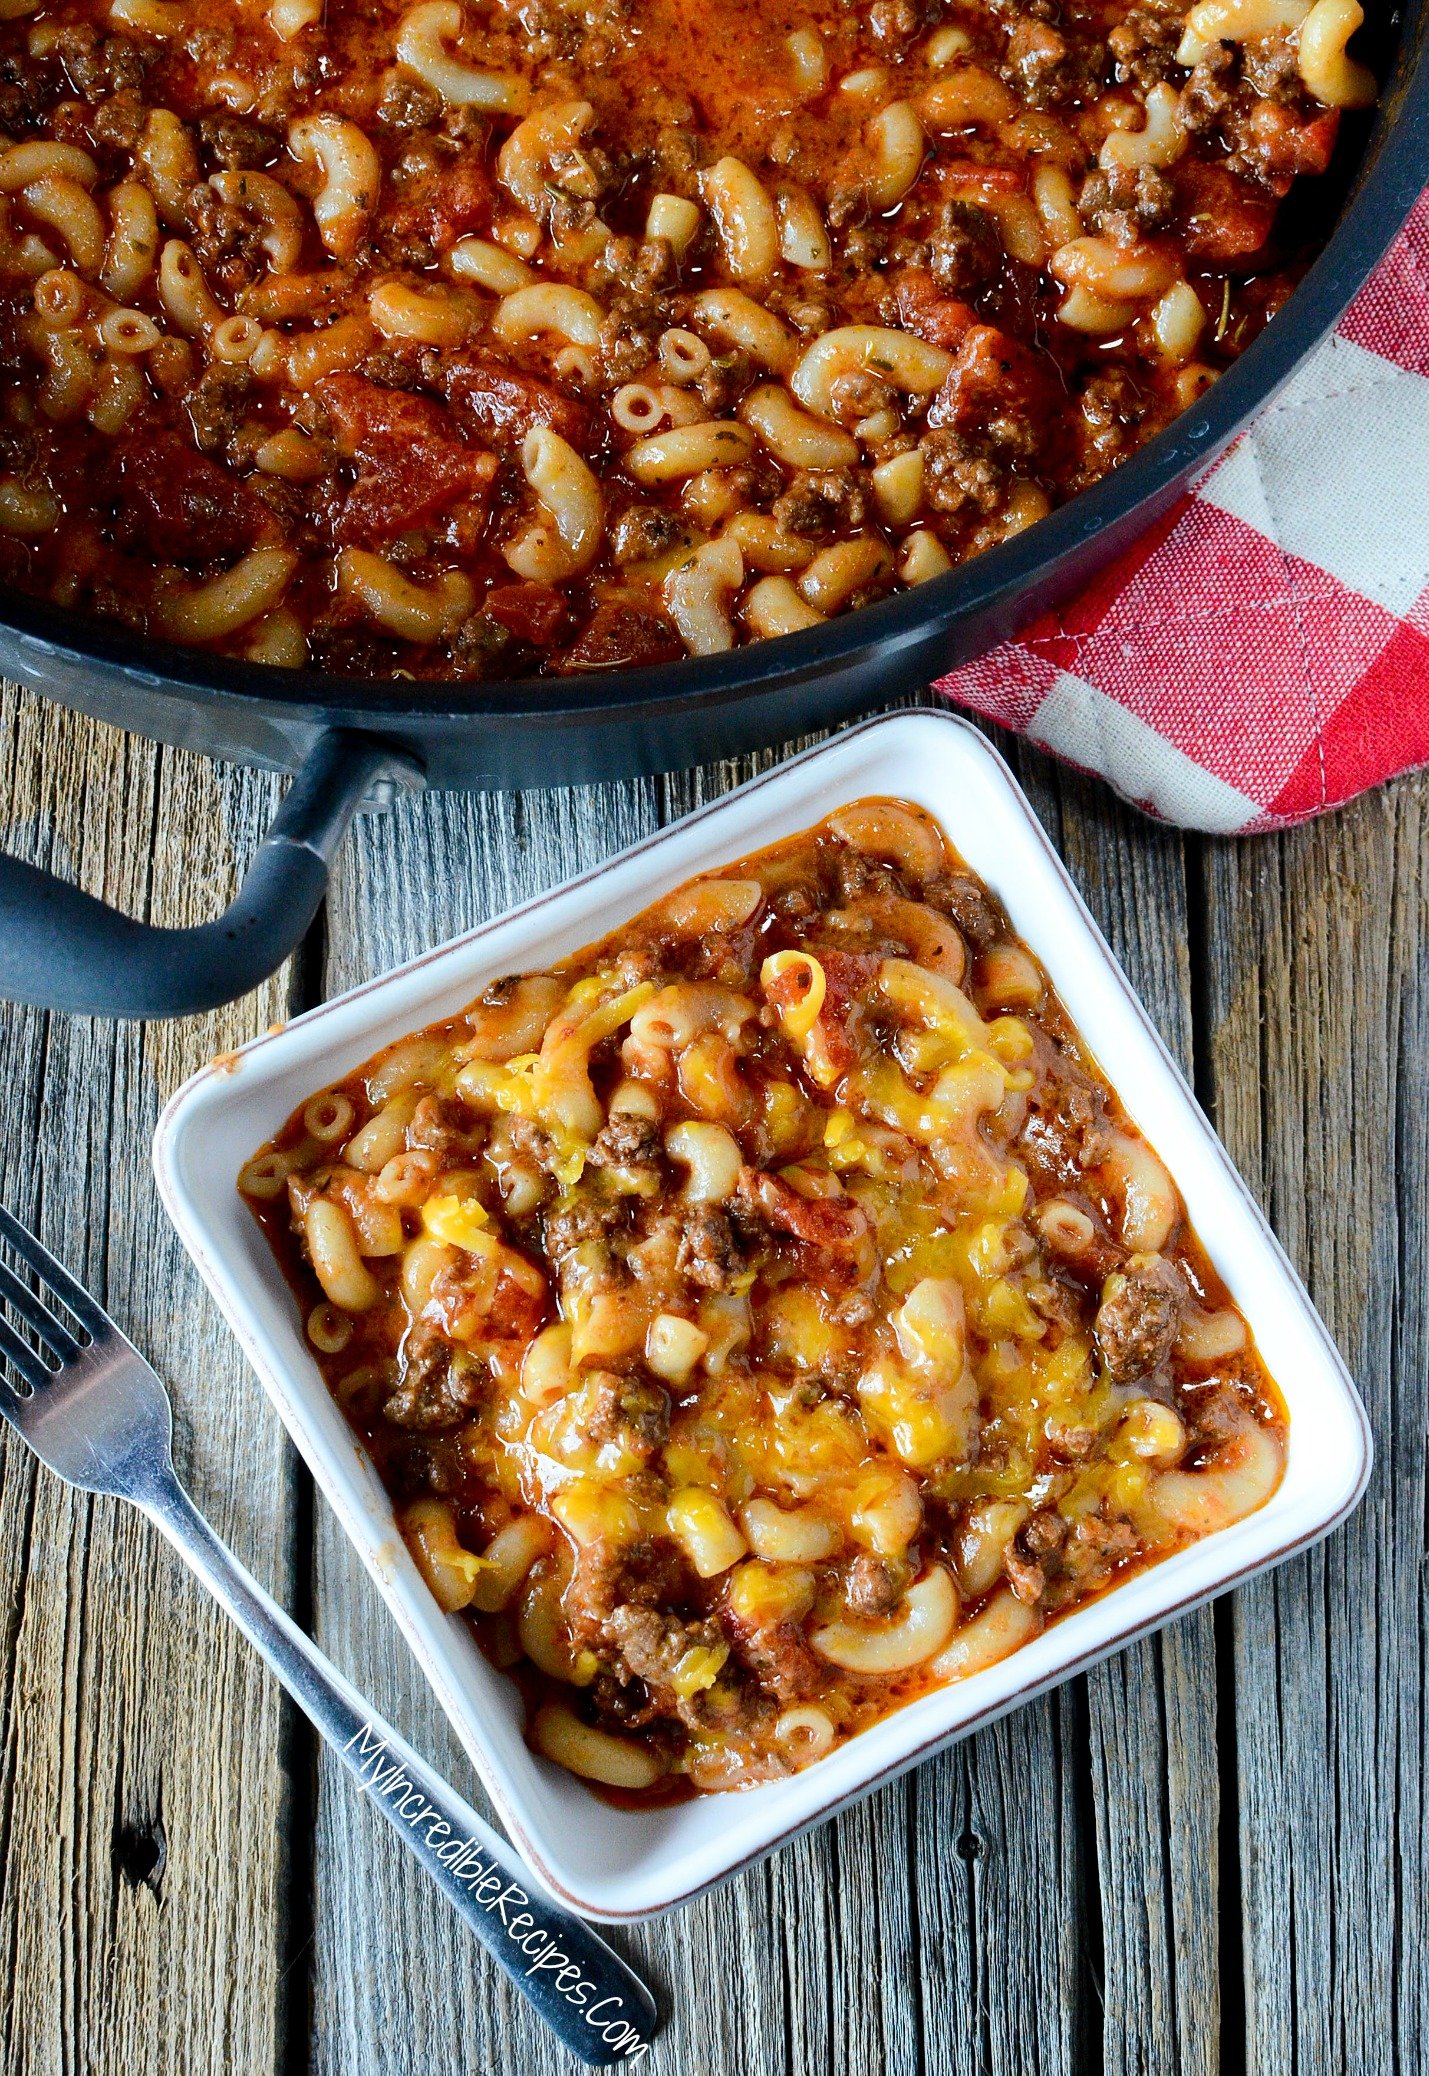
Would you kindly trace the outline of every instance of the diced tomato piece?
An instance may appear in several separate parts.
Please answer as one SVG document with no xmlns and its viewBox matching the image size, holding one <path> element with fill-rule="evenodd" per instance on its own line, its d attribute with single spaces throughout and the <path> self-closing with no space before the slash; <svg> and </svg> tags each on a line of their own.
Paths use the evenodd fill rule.
<svg viewBox="0 0 1429 2076">
<path fill-rule="evenodd" d="M 1301 128 L 1302 154 L 1298 171 L 1320 173 L 1328 170 L 1333 153 L 1341 120 L 1341 109 L 1327 109 Z"/>
<path fill-rule="evenodd" d="M 881 959 L 875 954 L 849 952 L 819 944 L 814 949 L 825 976 L 825 994 L 815 1028 L 815 1043 L 818 1055 L 835 1082 L 858 1062 L 859 1048 L 854 1028 L 859 1006 L 874 994 Z"/>
<path fill-rule="evenodd" d="M 317 395 L 332 419 L 339 450 L 349 456 L 384 443 L 408 444 L 421 439 L 455 443 L 459 434 L 450 414 L 434 400 L 378 384 L 350 374 L 340 373 L 327 377 L 317 385 Z"/>
<path fill-rule="evenodd" d="M 1188 160 L 1175 170 L 1182 239 L 1188 256 L 1211 265 L 1231 266 L 1261 251 L 1273 227 L 1276 205 L 1223 166 Z"/>
<path fill-rule="evenodd" d="M 118 544 L 161 562 L 196 563 L 232 559 L 253 547 L 272 521 L 267 507 L 246 484 L 179 438 L 136 432 L 120 444 L 113 457 L 109 481 L 115 507 L 114 534 Z"/>
<path fill-rule="evenodd" d="M 931 273 L 926 269 L 909 267 L 897 276 L 895 290 L 899 320 L 903 327 L 928 343 L 950 352 L 955 351 L 976 321 L 974 312 L 967 304 L 939 290 Z"/>
<path fill-rule="evenodd" d="M 341 373 L 319 384 L 319 394 L 332 419 L 340 451 L 358 461 L 358 475 L 334 523 L 335 538 L 348 545 L 376 542 L 424 522 L 457 501 L 477 497 L 487 489 L 497 468 L 493 455 L 464 444 L 448 410 L 433 401 Z"/>
<path fill-rule="evenodd" d="M 567 602 L 553 585 L 530 581 L 494 587 L 483 600 L 483 610 L 518 640 L 534 648 L 546 650 L 554 643 L 567 617 Z"/>
<path fill-rule="evenodd" d="M 827 1021 L 846 1024 L 856 1004 L 866 998 L 873 987 L 881 964 L 881 957 L 875 954 L 845 951 L 836 947 L 819 945 L 816 954 L 825 976 L 825 993 L 820 1015 Z"/>
<path fill-rule="evenodd" d="M 422 524 L 459 500 L 469 500 L 484 493 L 495 471 L 494 457 L 449 443 L 418 441 L 359 459 L 358 475 L 334 524 L 334 537 L 343 544 L 368 545 Z"/>
<path fill-rule="evenodd" d="M 1324 173 L 1330 162 L 1339 124 L 1339 110 L 1321 110 L 1309 119 L 1290 107 L 1266 100 L 1257 104 L 1237 135 L 1240 150 L 1262 185 L 1275 195 L 1283 198 L 1299 175 Z"/>
<path fill-rule="evenodd" d="M 779 1176 L 745 1166 L 741 1171 L 737 1188 L 740 1200 L 774 1229 L 788 1234 L 817 1249 L 838 1252 L 857 1245 L 868 1232 L 867 1214 L 851 1197 L 805 1197 Z"/>
<path fill-rule="evenodd" d="M 657 664 L 672 661 L 684 655 L 684 646 L 670 623 L 660 616 L 623 603 L 609 601 L 599 605 L 588 626 L 560 659 L 561 668 L 570 671 L 597 671 Z"/>
<path fill-rule="evenodd" d="M 419 236 L 442 252 L 460 237 L 489 226 L 495 193 L 489 177 L 478 158 L 466 154 L 449 167 L 407 183 L 388 212 L 388 227 L 399 237 Z"/>
<path fill-rule="evenodd" d="M 585 407 L 536 377 L 480 352 L 445 356 L 442 379 L 446 395 L 459 416 L 507 450 L 518 448 L 528 432 L 538 426 L 548 426 L 573 445 L 582 448 L 590 437 L 590 417 Z"/>
<path fill-rule="evenodd" d="M 928 422 L 931 427 L 973 432 L 986 428 L 992 421 L 1014 417 L 1029 419 L 1047 413 L 1056 397 L 1052 377 L 1030 349 L 994 327 L 974 323 L 958 347 L 953 366 L 929 409 Z"/>
</svg>

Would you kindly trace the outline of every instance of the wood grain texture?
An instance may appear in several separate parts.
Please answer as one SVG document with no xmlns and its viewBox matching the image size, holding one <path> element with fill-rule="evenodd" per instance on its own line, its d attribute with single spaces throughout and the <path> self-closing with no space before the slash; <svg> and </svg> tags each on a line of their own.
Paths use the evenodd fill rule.
<svg viewBox="0 0 1429 2076">
<path fill-rule="evenodd" d="M 6 1435 L 0 1442 L 0 1952 L 4 1957 L 0 2063 L 10 2076 L 141 2069 L 172 2076 L 275 2069 L 283 2025 L 288 1830 L 283 1715 L 275 1684 L 147 1523 L 125 1505 L 73 1494 Z M 227 1013 L 172 1027 L 116 1026 L 0 1006 L 0 1082 L 7 1093 L 0 1193 L 95 1291 L 165 1375 L 177 1400 L 180 1466 L 219 1527 L 272 1588 L 288 1589 L 288 1447 L 160 1209 L 149 1169 L 149 1142 L 161 1103 L 189 1071 L 282 1013 L 281 983 Z M 9 690 L 0 702 L 0 842 L 140 914 L 175 924 L 204 917 L 232 896 L 235 852 L 246 862 L 277 797 L 274 781 L 154 748 Z"/>
<path fill-rule="evenodd" d="M 1369 1410 L 1379 1456 L 1369 1495 L 1343 1532 L 1236 1597 L 1232 1634 L 1237 1691 L 1236 1768 L 1244 1951 L 1245 2065 L 1253 2069 L 1388 2072 L 1421 2068 L 1426 2029 L 1424 1770 L 1425 1371 L 1425 1247 L 1429 1189 L 1425 1064 L 1429 1033 L 1429 781 L 1407 779 L 1326 822 L 1253 845 L 1206 847 L 1210 1057 L 1220 1128 L 1342 1348 Z"/>
<path fill-rule="evenodd" d="M 1417 2070 L 1429 2020 L 1424 1927 L 1425 1233 L 1429 1212 L 1427 780 L 1413 780 L 1305 832 L 1240 844 L 1182 841 L 1023 748 L 1012 751 L 1025 785 L 1107 936 L 1303 1272 L 1369 1401 L 1382 1455 L 1370 1498 L 1346 1531 L 1317 1552 L 975 1737 L 689 1909 L 616 1939 L 657 1982 L 673 2020 L 650 2064 L 661 2075 L 1044 2076 Z M 136 1516 L 74 1496 L 0 1444 L 0 1953 L 0 2068 L 21 2075 L 120 2070 L 403 2076 L 454 2066 L 473 2076 L 552 2076 L 575 2069 L 469 1943 L 394 1836 L 323 1762 L 239 1641 Z M 472 1773 L 365 1574 L 306 1481 L 156 1207 L 147 1145 L 160 1101 L 194 1065 L 284 1013 L 279 984 L 235 1009 L 182 1027 L 109 1027 L 0 1008 L 0 1063 L 8 1104 L 0 1189 L 89 1280 L 174 1384 L 183 1468 L 220 1527 L 387 1713 L 478 1802 Z M 0 843 L 60 868 L 137 913 L 187 921 L 220 907 L 271 812 L 277 783 L 146 746 L 17 694 L 0 701 Z M 323 986 L 342 988 L 587 866 L 771 761 L 763 757 L 661 780 L 546 794 L 421 798 L 358 825 L 333 885 Z"/>
</svg>

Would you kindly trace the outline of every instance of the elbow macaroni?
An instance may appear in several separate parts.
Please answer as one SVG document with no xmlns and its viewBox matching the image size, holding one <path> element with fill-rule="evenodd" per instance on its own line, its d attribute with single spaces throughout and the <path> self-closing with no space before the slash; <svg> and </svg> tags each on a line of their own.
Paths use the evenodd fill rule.
<svg viewBox="0 0 1429 2076">
<path fill-rule="evenodd" d="M 315 165 L 322 179 L 312 205 L 319 233 L 328 251 L 339 260 L 352 258 L 361 243 L 377 201 L 382 168 L 371 142 L 355 123 L 327 114 L 303 118 L 289 127 L 288 148 L 299 164 Z"/>
<path fill-rule="evenodd" d="M 451 104 L 494 112 L 513 112 L 524 106 L 525 94 L 522 82 L 510 76 L 488 72 L 462 63 L 451 55 L 446 46 L 461 35 L 465 18 L 458 0 L 423 0 L 402 17 L 395 50 L 400 63 Z"/>
<path fill-rule="evenodd" d="M 928 582 L 1012 539 L 1195 403 L 1280 305 L 1306 255 L 1272 241 L 1277 199 L 1331 158 L 1339 111 L 1368 105 L 1377 87 L 1355 51 L 1362 0 L 1198 0 L 1157 27 L 1155 63 L 1137 61 L 1149 31 L 1136 0 L 1043 23 L 961 19 L 890 41 L 881 13 L 855 10 L 835 33 L 811 0 L 774 26 L 749 9 L 723 23 L 687 113 L 661 102 L 692 63 L 678 8 L 599 22 L 579 9 L 558 23 L 478 0 L 402 0 L 383 21 L 309 0 L 257 0 L 235 33 L 212 0 L 66 0 L 66 9 L 0 0 L 0 65 L 26 83 L 0 151 L 0 295 L 13 320 L 4 412 L 43 437 L 7 492 L 7 581 L 66 610 L 120 612 L 141 632 L 205 641 L 234 659 L 423 678 L 624 670 L 809 631 L 892 588 Z M 254 556 L 286 583 L 250 617 L 237 571 Z M 1213 109 L 1192 68 L 1214 69 Z"/>
<path fill-rule="evenodd" d="M 522 577 L 547 582 L 568 577 L 587 567 L 596 553 L 603 526 L 603 505 L 599 486 L 586 464 L 569 444 L 547 428 L 539 428 L 528 434 L 522 450 L 522 467 L 542 513 L 504 552 L 509 565 Z"/>
</svg>

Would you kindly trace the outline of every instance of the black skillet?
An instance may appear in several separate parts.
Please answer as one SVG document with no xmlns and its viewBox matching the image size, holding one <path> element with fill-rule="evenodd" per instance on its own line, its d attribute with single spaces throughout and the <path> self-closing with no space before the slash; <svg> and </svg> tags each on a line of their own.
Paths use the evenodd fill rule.
<svg viewBox="0 0 1429 2076">
<path fill-rule="evenodd" d="M 1108 478 L 1022 535 L 947 575 L 806 632 L 675 665 L 555 680 L 414 684 L 275 669 L 177 648 L 13 593 L 0 593 L 0 669 L 63 703 L 148 737 L 297 775 L 232 907 L 217 922 L 178 932 L 138 924 L 48 873 L 0 855 L 0 996 L 56 1009 L 116 1016 L 173 1016 L 212 1007 L 254 988 L 299 943 L 325 892 L 328 864 L 364 796 L 394 786 L 488 789 L 600 780 L 689 766 L 838 722 L 987 648 L 1070 595 L 1159 517 L 1277 390 L 1334 323 L 1381 258 L 1429 178 L 1429 0 L 1416 0 L 1368 25 L 1389 84 L 1357 158 L 1350 141 L 1335 232 L 1283 311 L 1200 403 Z M 1289 207 L 1336 210 L 1335 175 L 1302 184 Z"/>
</svg>

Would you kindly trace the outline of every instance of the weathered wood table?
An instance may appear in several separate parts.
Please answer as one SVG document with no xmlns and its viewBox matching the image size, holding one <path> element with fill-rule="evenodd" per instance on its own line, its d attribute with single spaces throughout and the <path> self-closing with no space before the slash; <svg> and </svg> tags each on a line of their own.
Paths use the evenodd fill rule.
<svg viewBox="0 0 1429 2076">
<path fill-rule="evenodd" d="M 674 2016 L 651 2065 L 666 2076 L 961 2076 L 961 2072 L 1398 2072 L 1417 2067 L 1429 2012 L 1425 1911 L 1425 1243 L 1429 1209 L 1429 779 L 1408 780 L 1315 828 L 1241 843 L 1184 840 L 1123 810 L 1103 791 L 1023 753 L 1019 771 L 1088 901 L 1310 1286 L 1368 1401 L 1380 1452 L 1371 1492 L 1349 1527 L 1325 1546 L 955 1749 L 699 1904 L 618 1941 L 650 1971 Z M 250 1651 L 137 1515 L 64 1489 L 13 1444 L 0 1459 L 0 1851 L 0 2069 L 146 2075 L 534 2076 L 570 2065 L 496 1976 L 390 1833 L 330 1767 Z M 677 778 L 547 795 L 420 798 L 361 824 L 342 857 L 326 918 L 285 976 L 232 1010 L 178 1026 L 114 1026 L 0 1009 L 5 1124 L 0 1191 L 82 1273 L 172 1383 L 182 1472 L 242 1556 L 416 1743 L 475 1797 L 472 1775 L 384 1611 L 167 1226 L 149 1173 L 148 1144 L 162 1101 L 207 1056 L 598 859 L 748 773 L 752 762 Z M 196 921 L 225 903 L 276 801 L 280 782 L 141 743 L 12 691 L 0 705 L 0 842 L 157 921 Z"/>
</svg>

